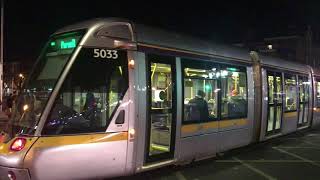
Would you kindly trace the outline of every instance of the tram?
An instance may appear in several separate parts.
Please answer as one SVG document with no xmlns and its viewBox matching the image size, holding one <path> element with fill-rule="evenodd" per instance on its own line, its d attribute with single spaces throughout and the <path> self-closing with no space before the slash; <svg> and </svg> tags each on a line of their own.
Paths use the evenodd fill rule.
<svg viewBox="0 0 320 180">
<path fill-rule="evenodd" d="M 320 71 L 306 65 L 294 63 L 271 57 L 262 56 L 255 52 L 217 44 L 178 34 L 152 28 L 121 19 L 106 18 L 90 20 L 62 28 L 51 36 L 38 59 L 14 106 L 13 116 L 0 136 L 0 179 L 48 180 L 53 179 L 87 179 L 104 178 L 129 175 L 173 164 L 177 165 L 212 157 L 221 152 L 266 140 L 320 124 Z"/>
</svg>

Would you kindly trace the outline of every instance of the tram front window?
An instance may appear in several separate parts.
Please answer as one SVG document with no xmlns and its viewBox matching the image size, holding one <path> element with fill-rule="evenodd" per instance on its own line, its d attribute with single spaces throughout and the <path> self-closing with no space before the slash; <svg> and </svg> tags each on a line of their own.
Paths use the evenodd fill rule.
<svg viewBox="0 0 320 180">
<path fill-rule="evenodd" d="M 69 134 L 81 133 L 102 132 L 106 131 L 106 129 L 123 97 L 128 87 L 128 83 L 127 56 L 126 51 L 113 51 L 118 55 L 111 59 L 96 57 L 94 56 L 94 52 L 100 50 L 96 48 L 82 48 L 66 78 L 55 101 L 54 105 L 44 126 L 42 134 L 46 135 Z"/>
<path fill-rule="evenodd" d="M 72 54 L 76 46 L 80 40 L 83 34 L 82 32 L 73 32 L 53 36 L 48 43 L 33 69 L 25 86 L 22 90 L 16 102 L 17 102 L 13 107 L 13 117 L 9 123 L 7 127 L 6 131 L 11 132 L 13 134 L 21 133 L 24 134 L 32 134 L 34 131 L 38 121 L 54 87 L 59 77 L 65 66 Z"/>
</svg>

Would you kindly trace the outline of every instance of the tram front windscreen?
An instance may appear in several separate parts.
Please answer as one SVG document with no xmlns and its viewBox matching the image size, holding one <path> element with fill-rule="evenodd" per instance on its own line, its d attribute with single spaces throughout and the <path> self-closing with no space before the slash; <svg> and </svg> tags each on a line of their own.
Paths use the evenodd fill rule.
<svg viewBox="0 0 320 180">
<path fill-rule="evenodd" d="M 64 69 L 65 65 L 66 65 L 82 37 L 84 33 L 83 31 L 79 32 L 71 32 L 52 36 L 46 45 L 31 72 L 25 84 L 21 90 L 18 97 L 15 102 L 13 109 L 12 119 L 9 122 L 7 126 L 6 131 L 11 134 L 33 134 L 36 128 L 41 115 L 54 88 L 56 83 Z"/>
</svg>

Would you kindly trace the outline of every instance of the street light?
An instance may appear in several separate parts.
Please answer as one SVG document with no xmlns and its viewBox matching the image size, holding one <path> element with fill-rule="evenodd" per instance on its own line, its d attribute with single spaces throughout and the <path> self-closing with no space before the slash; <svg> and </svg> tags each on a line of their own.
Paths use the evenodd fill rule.
<svg viewBox="0 0 320 180">
<path fill-rule="evenodd" d="M 24 82 L 24 76 L 21 72 L 19 75 L 19 82 L 18 87 L 18 91 L 20 91 Z"/>
</svg>

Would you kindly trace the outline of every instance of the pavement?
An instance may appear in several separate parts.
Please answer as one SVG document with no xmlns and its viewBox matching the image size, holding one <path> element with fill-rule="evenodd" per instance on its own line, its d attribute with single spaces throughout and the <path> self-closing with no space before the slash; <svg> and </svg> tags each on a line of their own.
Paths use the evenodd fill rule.
<svg viewBox="0 0 320 180">
<path fill-rule="evenodd" d="M 211 159 L 195 162 L 191 164 L 183 166 L 172 166 L 138 174 L 130 177 L 114 178 L 118 180 L 136 179 L 143 180 L 212 180 L 210 179 L 227 180 L 233 179 L 240 180 L 261 180 L 265 179 L 272 180 L 278 179 L 289 180 L 315 180 L 320 179 L 320 128 L 315 128 L 298 132 L 265 142 L 252 145 L 226 152 L 221 156 Z"/>
</svg>

